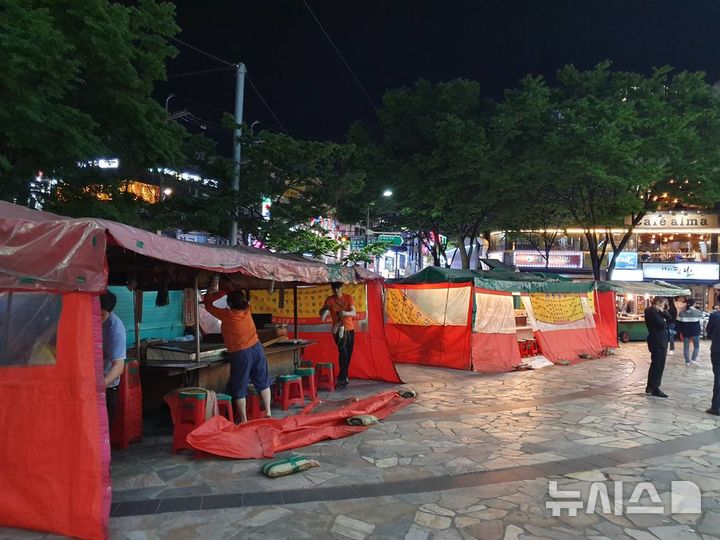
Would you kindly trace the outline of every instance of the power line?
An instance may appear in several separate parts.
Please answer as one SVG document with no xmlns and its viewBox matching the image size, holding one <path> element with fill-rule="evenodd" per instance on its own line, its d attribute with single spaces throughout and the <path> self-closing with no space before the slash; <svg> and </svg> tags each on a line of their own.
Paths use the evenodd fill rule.
<svg viewBox="0 0 720 540">
<path fill-rule="evenodd" d="M 184 101 L 212 110 L 223 113 L 232 114 L 228 111 L 211 105 L 178 95 L 174 95 L 173 97 L 182 101 Z"/>
<path fill-rule="evenodd" d="M 309 5 L 306 0 L 301 0 L 321 30 L 333 48 L 336 52 L 351 75 L 364 94 L 368 101 L 376 112 L 379 111 L 369 94 L 356 75 L 345 58 L 317 17 Z"/>
<path fill-rule="evenodd" d="M 247 74 L 246 77 L 251 86 L 263 104 L 267 109 L 277 124 L 282 130 L 285 134 L 289 134 L 286 129 L 264 98 L 250 78 Z"/>
<path fill-rule="evenodd" d="M 215 60 L 228 66 L 235 67 L 236 64 L 229 62 L 218 57 L 210 53 L 192 45 L 175 37 L 171 37 L 170 39 L 191 49 L 197 52 Z"/>
<path fill-rule="evenodd" d="M 208 73 L 213 72 L 223 71 L 227 71 L 231 68 L 227 67 L 215 68 L 203 70 L 173 74 L 168 75 L 167 79 L 185 77 Z"/>
</svg>

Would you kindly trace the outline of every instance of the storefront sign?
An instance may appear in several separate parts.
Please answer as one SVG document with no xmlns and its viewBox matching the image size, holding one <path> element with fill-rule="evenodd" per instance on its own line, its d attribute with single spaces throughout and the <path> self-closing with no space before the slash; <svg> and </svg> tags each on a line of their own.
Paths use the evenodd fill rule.
<svg viewBox="0 0 720 540">
<path fill-rule="evenodd" d="M 536 251 L 526 251 L 518 250 L 513 253 L 514 261 L 514 265 L 520 268 L 552 268 L 579 269 L 583 268 L 583 253 L 572 251 L 550 252 L 547 266 L 544 255 Z"/>
<path fill-rule="evenodd" d="M 636 269 L 638 264 L 638 256 L 637 252 L 626 252 L 624 251 L 619 254 L 615 263 L 615 269 Z M 608 264 L 613 260 L 613 252 L 608 252 Z"/>
<path fill-rule="evenodd" d="M 718 215 L 705 213 L 706 212 L 688 211 L 684 212 L 680 211 L 671 213 L 667 212 L 658 212 L 646 215 L 638 225 L 637 230 L 669 229 L 710 228 L 714 228 L 718 227 Z"/>
<path fill-rule="evenodd" d="M 642 269 L 614 269 L 610 274 L 609 280 L 614 281 L 631 281 L 642 282 L 644 277 Z"/>
<path fill-rule="evenodd" d="M 665 279 L 695 281 L 712 280 L 717 281 L 720 277 L 720 265 L 713 263 L 643 263 L 643 275 L 645 279 Z"/>
</svg>

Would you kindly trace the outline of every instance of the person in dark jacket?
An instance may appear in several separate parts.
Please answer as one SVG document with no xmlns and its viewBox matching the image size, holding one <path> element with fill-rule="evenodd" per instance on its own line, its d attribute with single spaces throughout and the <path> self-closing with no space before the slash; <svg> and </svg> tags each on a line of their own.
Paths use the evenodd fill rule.
<svg viewBox="0 0 720 540">
<path fill-rule="evenodd" d="M 665 299 L 664 297 L 656 296 L 653 300 L 652 305 L 646 309 L 644 313 L 645 323 L 649 333 L 647 340 L 648 348 L 651 354 L 651 364 L 649 369 L 646 390 L 646 394 L 658 397 L 666 398 L 668 397 L 660 388 L 662 378 L 666 360 L 669 336 L 666 320 L 663 314 Z"/>
<path fill-rule="evenodd" d="M 700 344 L 702 311 L 695 306 L 695 300 L 691 298 L 687 300 L 686 307 L 678 314 L 677 320 L 683 339 L 683 350 L 686 367 L 697 361 Z M 692 358 L 690 355 L 690 343 L 692 340 L 693 346 Z"/>
<path fill-rule="evenodd" d="M 670 297 L 667 302 L 667 306 L 665 310 L 665 316 L 668 328 L 669 336 L 669 348 L 668 355 L 674 355 L 675 345 L 675 337 L 677 334 L 676 320 L 678 315 L 677 307 L 676 309 L 674 298 Z"/>
<path fill-rule="evenodd" d="M 720 417 L 720 312 L 716 307 L 715 311 L 710 316 L 706 328 L 707 336 L 712 340 L 710 352 L 714 379 L 711 406 L 706 412 Z"/>
</svg>

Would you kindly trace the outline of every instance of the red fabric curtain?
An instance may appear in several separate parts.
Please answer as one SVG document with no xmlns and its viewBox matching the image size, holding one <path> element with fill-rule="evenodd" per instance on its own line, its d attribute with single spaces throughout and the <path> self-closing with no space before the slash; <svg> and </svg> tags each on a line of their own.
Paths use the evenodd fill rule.
<svg viewBox="0 0 720 540">
<path fill-rule="evenodd" d="M 610 291 L 599 292 L 595 291 L 595 311 L 594 318 L 599 334 L 601 343 L 603 347 L 618 348 L 617 318 L 616 301 L 616 296 L 614 292 Z"/>
<path fill-rule="evenodd" d="M 106 538 L 111 497 L 109 471 L 109 441 L 102 371 L 102 339 L 98 297 L 87 294 L 71 293 L 63 295 L 62 307 L 57 334 L 56 365 L 0 366 L 0 424 L 4 436 L 0 438 L 0 461 L 2 485 L 0 489 L 0 525 L 39 530 L 80 538 Z"/>
</svg>

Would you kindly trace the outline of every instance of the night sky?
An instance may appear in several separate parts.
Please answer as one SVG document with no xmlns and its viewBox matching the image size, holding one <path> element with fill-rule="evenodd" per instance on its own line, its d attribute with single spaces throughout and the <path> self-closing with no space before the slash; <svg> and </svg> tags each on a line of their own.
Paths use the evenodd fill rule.
<svg viewBox="0 0 720 540">
<path fill-rule="evenodd" d="M 486 97 L 498 98 L 527 73 L 542 74 L 551 79 L 557 68 L 569 62 L 586 69 L 605 59 L 611 59 L 617 68 L 647 72 L 653 67 L 668 64 L 684 69 L 706 71 L 711 81 L 720 80 L 720 53 L 716 36 L 720 25 L 720 0 L 306 0 L 378 106 L 384 90 L 410 84 L 421 77 L 434 82 L 462 77 L 479 81 Z M 231 62 L 244 61 L 250 77 L 290 135 L 302 138 L 342 141 L 352 121 L 373 122 L 374 109 L 350 75 L 301 0 L 176 0 L 178 25 L 183 29 L 179 38 Z M 157 89 L 156 96 L 162 103 L 169 92 L 179 96 L 170 102 L 170 112 L 186 109 L 206 122 L 207 134 L 219 141 L 222 153 L 229 153 L 230 136 L 218 127 L 222 111 L 234 111 L 234 74 L 230 70 L 188 77 L 173 77 Z M 168 65 L 171 76 L 223 65 L 178 44 L 180 55 Z M 260 121 L 260 129 L 281 130 L 250 85 L 246 83 L 245 122 Z"/>
</svg>

